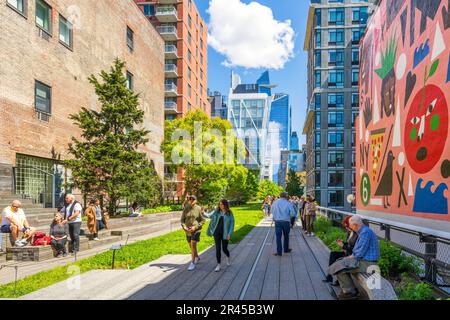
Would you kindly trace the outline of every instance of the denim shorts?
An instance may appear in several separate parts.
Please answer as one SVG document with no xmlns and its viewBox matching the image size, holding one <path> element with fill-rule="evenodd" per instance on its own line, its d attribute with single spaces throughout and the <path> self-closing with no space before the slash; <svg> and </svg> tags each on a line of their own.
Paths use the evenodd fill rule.
<svg viewBox="0 0 450 320">
<path fill-rule="evenodd" d="M 11 227 L 10 225 L 2 225 L 1 228 L 1 232 L 4 233 L 10 233 L 12 232 Z"/>
</svg>

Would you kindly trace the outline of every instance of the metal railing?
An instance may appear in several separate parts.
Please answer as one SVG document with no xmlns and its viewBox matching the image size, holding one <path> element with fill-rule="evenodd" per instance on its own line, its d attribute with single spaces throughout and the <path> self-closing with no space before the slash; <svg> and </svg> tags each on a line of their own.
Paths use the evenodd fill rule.
<svg viewBox="0 0 450 320">
<path fill-rule="evenodd" d="M 370 217 L 359 214 L 367 225 L 373 229 L 379 238 L 387 241 L 399 246 L 404 253 L 414 256 L 423 262 L 423 273 L 420 275 L 421 279 L 449 294 L 450 282 L 450 231 L 448 232 L 412 225 L 380 218 Z M 354 213 L 322 207 L 318 207 L 318 213 L 331 221 L 341 223 L 346 216 L 353 216 Z"/>
<path fill-rule="evenodd" d="M 156 9 L 156 15 L 163 15 L 172 14 L 177 15 L 177 9 L 173 6 L 161 6 Z"/>
<path fill-rule="evenodd" d="M 172 33 L 177 34 L 177 28 L 174 26 L 158 26 L 157 29 L 159 33 Z"/>
</svg>

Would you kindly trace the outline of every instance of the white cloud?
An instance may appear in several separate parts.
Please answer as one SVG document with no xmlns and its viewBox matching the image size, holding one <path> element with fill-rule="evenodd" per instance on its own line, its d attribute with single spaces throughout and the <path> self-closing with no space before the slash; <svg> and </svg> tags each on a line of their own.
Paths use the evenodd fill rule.
<svg viewBox="0 0 450 320">
<path fill-rule="evenodd" d="M 239 0 L 211 0 L 208 11 L 210 15 L 210 28 L 209 44 L 217 51 L 227 57 L 223 65 L 230 66 L 238 66 L 248 68 L 259 68 L 282 69 L 287 61 L 294 56 L 294 32 L 290 20 L 282 21 L 277 21 L 274 17 L 271 9 L 256 2 L 252 2 L 248 4 L 243 3 Z"/>
</svg>

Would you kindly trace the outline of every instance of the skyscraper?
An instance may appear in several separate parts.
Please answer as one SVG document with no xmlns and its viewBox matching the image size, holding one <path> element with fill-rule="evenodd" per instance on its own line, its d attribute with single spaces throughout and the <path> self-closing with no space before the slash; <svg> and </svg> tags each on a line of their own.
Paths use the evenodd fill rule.
<svg viewBox="0 0 450 320">
<path fill-rule="evenodd" d="M 243 140 L 247 149 L 247 156 L 245 160 L 245 164 L 249 169 L 260 170 L 261 174 L 261 179 L 267 179 L 278 183 L 279 175 L 286 176 L 280 168 L 282 160 L 280 152 L 289 150 L 289 140 L 291 129 L 291 108 L 289 104 L 289 96 L 286 94 L 273 94 L 272 90 L 277 86 L 270 83 L 270 73 L 266 70 L 254 84 L 242 84 L 239 76 L 233 73 L 232 78 L 232 87 L 230 90 L 228 107 L 228 118 L 231 122 L 238 138 Z"/>
<path fill-rule="evenodd" d="M 218 117 L 222 119 L 227 119 L 228 116 L 227 97 L 222 95 L 220 92 L 215 91 L 214 93 L 209 92 L 208 96 L 209 102 L 211 106 L 211 117 Z"/>
<path fill-rule="evenodd" d="M 307 192 L 314 195 L 321 205 L 351 211 L 352 207 L 345 199 L 350 194 L 354 194 L 356 185 L 355 178 L 355 134 L 354 127 L 359 105 L 359 48 L 360 40 L 365 31 L 368 18 L 371 11 L 372 1 L 336 0 L 311 0 L 304 48 L 308 53 L 308 100 L 307 117 L 303 132 L 306 136 L 307 145 L 306 150 Z"/>
</svg>

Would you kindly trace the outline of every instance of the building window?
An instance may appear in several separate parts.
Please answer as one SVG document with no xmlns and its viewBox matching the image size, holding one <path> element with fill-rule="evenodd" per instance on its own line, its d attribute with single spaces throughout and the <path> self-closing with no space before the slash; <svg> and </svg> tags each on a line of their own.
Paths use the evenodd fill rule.
<svg viewBox="0 0 450 320">
<path fill-rule="evenodd" d="M 315 171 L 315 186 L 316 188 L 320 188 L 321 184 L 321 172 L 319 171 Z"/>
<path fill-rule="evenodd" d="M 127 81 L 126 86 L 127 84 L 127 88 L 131 91 L 133 91 L 133 84 L 134 86 L 133 79 L 133 74 L 128 71 L 127 71 L 126 75 Z"/>
<path fill-rule="evenodd" d="M 188 77 L 191 81 L 192 71 L 190 67 L 188 67 L 188 68 Z"/>
<path fill-rule="evenodd" d="M 188 84 L 188 96 L 191 97 L 192 93 L 192 89 L 191 85 Z"/>
<path fill-rule="evenodd" d="M 203 67 L 203 54 L 200 54 L 200 63 Z"/>
<path fill-rule="evenodd" d="M 72 48 L 73 44 L 73 27 L 71 23 L 61 15 L 59 17 L 59 39 L 61 43 L 70 48 Z"/>
<path fill-rule="evenodd" d="M 15 10 L 21 14 L 26 17 L 27 13 L 27 0 L 7 0 L 7 5 Z"/>
<path fill-rule="evenodd" d="M 329 30 L 329 45 L 342 46 L 345 44 L 344 30 L 342 29 L 337 30 L 335 29 L 331 29 L 333 30 Z"/>
<path fill-rule="evenodd" d="M 321 9 L 317 9 L 315 10 L 316 26 L 320 27 L 322 25 L 321 20 L 322 15 L 321 14 Z"/>
<path fill-rule="evenodd" d="M 52 31 L 52 9 L 47 3 L 42 0 L 36 0 L 36 22 L 37 26 L 50 35 Z"/>
<path fill-rule="evenodd" d="M 342 152 L 330 151 L 328 154 L 328 167 L 333 168 L 339 168 L 344 167 L 344 153 Z"/>
<path fill-rule="evenodd" d="M 343 187 L 344 185 L 344 172 L 342 171 L 330 171 L 328 175 L 328 186 L 331 187 Z"/>
<path fill-rule="evenodd" d="M 343 88 L 344 86 L 344 73 L 343 71 L 339 71 L 333 70 L 329 72 L 329 75 L 328 86 L 331 87 Z"/>
<path fill-rule="evenodd" d="M 315 148 L 320 148 L 321 146 L 321 136 L 320 131 L 317 131 L 315 134 Z"/>
<path fill-rule="evenodd" d="M 315 115 L 315 129 L 320 129 L 321 127 L 321 112 L 316 112 Z"/>
<path fill-rule="evenodd" d="M 342 132 L 330 131 L 328 134 L 328 147 L 337 147 L 339 148 L 344 147 L 344 133 Z"/>
<path fill-rule="evenodd" d="M 356 29 L 352 29 L 352 44 L 357 45 L 359 44 L 362 36 L 365 30 L 364 28 L 360 28 Z"/>
<path fill-rule="evenodd" d="M 356 131 L 352 131 L 351 140 L 351 144 L 353 149 L 356 145 Z"/>
<path fill-rule="evenodd" d="M 357 93 L 352 93 L 352 108 L 356 109 L 359 108 L 359 94 Z"/>
<path fill-rule="evenodd" d="M 342 50 L 330 50 L 329 53 L 329 65 L 332 66 L 344 66 L 344 51 Z"/>
<path fill-rule="evenodd" d="M 134 33 L 132 29 L 127 26 L 127 45 L 130 51 L 132 52 L 134 48 Z"/>
<path fill-rule="evenodd" d="M 315 37 L 315 42 L 316 48 L 320 48 L 321 46 L 321 32 L 319 29 L 317 32 L 316 30 Z"/>
<path fill-rule="evenodd" d="M 338 8 L 334 9 L 329 9 L 329 25 L 344 25 L 345 19 L 344 8 Z"/>
<path fill-rule="evenodd" d="M 359 49 L 352 49 L 352 65 L 359 65 L 360 60 L 359 55 Z"/>
<path fill-rule="evenodd" d="M 333 128 L 343 128 L 344 126 L 344 113 L 342 112 L 329 112 L 328 115 L 328 127 Z"/>
<path fill-rule="evenodd" d="M 356 70 L 352 70 L 352 86 L 358 86 L 359 84 L 359 70 L 355 69 Z"/>
<path fill-rule="evenodd" d="M 356 153 L 354 152 L 352 152 L 352 167 L 356 167 Z"/>
<path fill-rule="evenodd" d="M 316 93 L 314 96 L 315 110 L 320 110 L 321 108 L 321 95 L 320 93 Z"/>
<path fill-rule="evenodd" d="M 317 152 L 315 152 L 315 167 L 316 169 L 321 167 L 321 152 L 319 151 Z"/>
<path fill-rule="evenodd" d="M 344 191 L 342 190 L 337 190 L 335 191 L 330 191 L 328 194 L 328 206 L 331 207 L 343 207 L 344 205 Z"/>
<path fill-rule="evenodd" d="M 320 88 L 321 86 L 321 73 L 320 71 L 316 71 L 315 74 L 315 88 Z"/>
<path fill-rule="evenodd" d="M 188 32 L 188 44 L 191 45 L 192 41 L 192 37 L 190 32 Z"/>
<path fill-rule="evenodd" d="M 43 83 L 36 80 L 35 83 L 35 108 L 37 112 L 41 112 L 47 114 L 51 114 L 51 87 L 46 85 Z"/>
<path fill-rule="evenodd" d="M 200 33 L 203 34 L 204 29 L 203 24 L 200 24 Z"/>
<path fill-rule="evenodd" d="M 315 67 L 321 67 L 321 51 L 319 50 L 318 49 L 315 53 Z"/>
<path fill-rule="evenodd" d="M 190 15 L 188 15 L 188 25 L 190 29 L 192 26 L 192 19 Z"/>
<path fill-rule="evenodd" d="M 342 93 L 329 93 L 328 96 L 328 108 L 331 108 L 344 109 L 344 94 Z"/>
<path fill-rule="evenodd" d="M 352 23 L 355 24 L 366 24 L 368 19 L 368 8 L 366 7 L 359 7 L 357 8 L 353 8 L 352 11 Z"/>
<path fill-rule="evenodd" d="M 146 17 L 150 17 L 155 15 L 155 5 L 153 4 L 143 4 L 142 6 L 144 14 Z"/>
<path fill-rule="evenodd" d="M 191 62 L 192 56 L 192 54 L 190 50 L 188 50 L 188 61 Z"/>
</svg>

